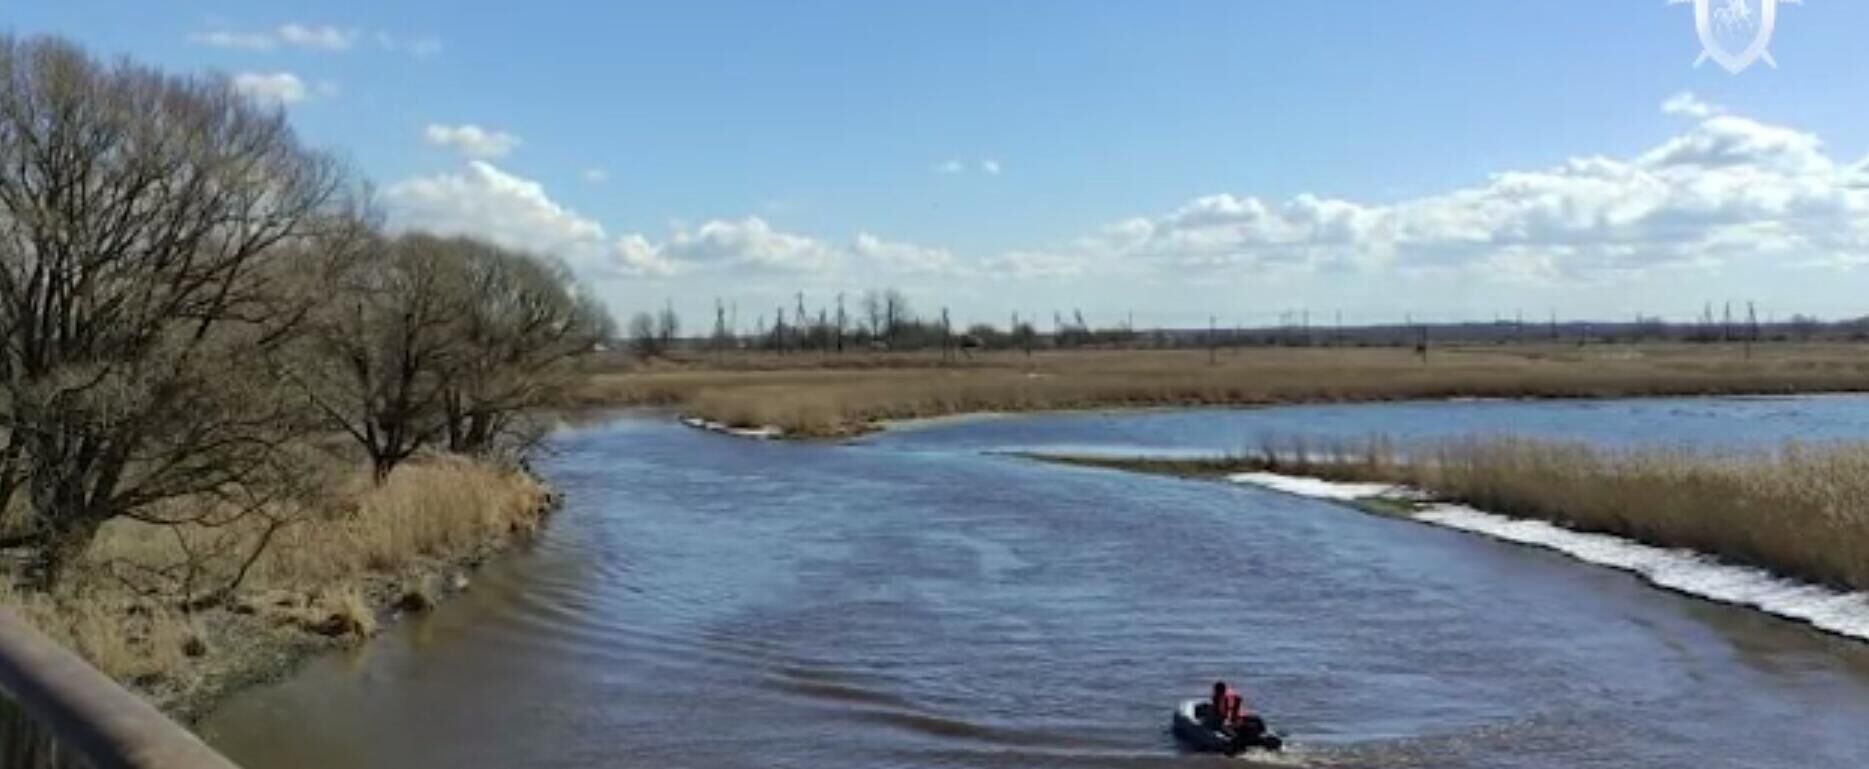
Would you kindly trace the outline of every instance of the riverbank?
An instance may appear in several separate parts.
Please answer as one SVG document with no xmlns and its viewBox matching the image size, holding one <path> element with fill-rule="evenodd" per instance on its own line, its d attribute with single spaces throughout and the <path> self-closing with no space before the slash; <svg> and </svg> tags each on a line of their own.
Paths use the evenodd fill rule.
<svg viewBox="0 0 1869 769">
<path fill-rule="evenodd" d="M 1577 444 L 1497 438 L 1446 443 L 1402 452 L 1380 438 L 1356 445 L 1313 446 L 1298 442 L 1272 443 L 1249 455 L 1207 459 L 1039 457 L 1072 464 L 1198 478 L 1236 480 L 1352 503 L 1374 512 L 1420 518 L 1424 512 L 1468 511 L 1498 516 L 1500 521 L 1460 520 L 1472 525 L 1455 526 L 1495 536 L 1512 531 L 1511 520 L 1553 523 L 1552 531 L 1525 537 L 1562 542 L 1566 535 L 1608 535 L 1673 553 L 1689 552 L 1850 595 L 1868 592 L 1869 588 L 1869 445 L 1788 446 L 1776 451 L 1719 456 L 1684 450 L 1608 450 Z M 1310 481 L 1262 482 L 1254 479 L 1300 478 Z"/>
<path fill-rule="evenodd" d="M 1401 348 L 1254 348 L 1210 353 L 1192 350 L 1093 350 L 983 353 L 946 360 L 934 354 L 896 353 L 701 356 L 609 365 L 591 373 L 572 397 L 581 406 L 672 406 L 688 416 L 737 428 L 774 429 L 792 438 L 842 438 L 871 431 L 888 422 L 965 414 L 1126 408 L 1239 406 L 1473 398 L 1551 399 L 1859 392 L 1869 390 L 1869 347 L 1843 344 L 1784 344 L 1747 351 L 1737 346 L 1706 345 L 1492 346 L 1433 349 L 1425 357 Z"/>
<path fill-rule="evenodd" d="M 329 484 L 315 500 L 218 529 L 158 527 L 125 519 L 106 525 L 69 582 L 52 595 L 0 590 L 0 600 L 106 673 L 185 724 L 194 721 L 235 690 L 286 675 L 308 656 L 361 643 L 399 615 L 422 612 L 469 586 L 473 568 L 533 533 L 556 504 L 556 494 L 527 472 L 460 457 L 438 456 L 407 462 L 378 486 L 362 470 L 307 468 L 307 473 Z"/>
</svg>

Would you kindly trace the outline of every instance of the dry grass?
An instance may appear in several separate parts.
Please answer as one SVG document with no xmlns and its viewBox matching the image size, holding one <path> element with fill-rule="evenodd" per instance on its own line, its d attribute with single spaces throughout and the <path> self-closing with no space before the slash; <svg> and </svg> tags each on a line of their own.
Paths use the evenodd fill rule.
<svg viewBox="0 0 1869 769">
<path fill-rule="evenodd" d="M 869 430 L 876 421 L 992 411 L 1369 401 L 1461 397 L 1569 398 L 1760 394 L 1869 390 L 1869 347 L 1841 344 L 1758 346 L 1748 360 L 1740 348 L 1701 345 L 1611 346 L 1495 346 L 1433 350 L 1426 361 L 1403 349 L 1253 349 L 1221 351 L 1212 365 L 1205 351 L 1089 351 L 985 354 L 948 363 L 928 354 L 827 356 L 813 355 L 728 357 L 595 373 L 578 394 L 582 405 L 673 405 L 700 416 L 738 426 L 776 425 L 797 436 L 834 437 Z"/>
<path fill-rule="evenodd" d="M 264 528 L 257 518 L 219 529 L 171 529 L 125 520 L 108 523 L 69 582 L 52 596 L 16 591 L 0 579 L 0 605 L 10 606 L 104 671 L 185 718 L 199 713 L 214 696 L 242 680 L 269 675 L 291 651 L 351 643 L 377 632 L 380 618 L 417 584 L 432 601 L 438 579 L 535 530 L 550 506 L 550 491 L 525 473 L 455 457 L 429 457 L 403 465 L 381 487 L 371 483 L 364 469 L 329 472 L 331 486 L 317 506 L 270 512 L 292 522 L 277 531 L 236 592 L 209 606 L 187 606 L 231 581 Z"/>
<path fill-rule="evenodd" d="M 1498 439 L 1449 445 L 1436 452 L 1432 460 L 1403 463 L 1402 481 L 1498 514 L 1555 521 L 1574 528 L 1620 535 L 1659 546 L 1689 549 L 1810 581 L 1856 590 L 1869 590 L 1869 445 L 1815 447 L 1789 446 L 1775 452 L 1733 457 L 1678 451 L 1636 450 L 1610 451 L 1581 445 Z"/>
<path fill-rule="evenodd" d="M 537 526 L 550 493 L 530 476 L 453 457 L 438 457 L 399 469 L 383 486 L 373 488 L 364 473 L 354 476 L 342 494 L 356 502 L 353 510 L 341 514 L 327 526 L 295 526 L 283 532 L 252 574 L 259 587 L 315 584 L 361 572 L 392 572 L 421 559 L 454 560 L 515 534 L 530 534 Z"/>
<path fill-rule="evenodd" d="M 1400 451 L 1388 440 L 1377 438 L 1361 443 L 1309 444 L 1299 440 L 1269 441 L 1249 456 L 1213 460 L 1073 459 L 1076 463 L 1206 477 L 1241 471 L 1267 471 L 1345 481 L 1398 483 L 1422 489 L 1438 497 L 1502 515 L 1553 521 L 1575 529 L 1612 534 L 1663 547 L 1684 548 L 1804 580 L 1852 590 L 1869 590 L 1869 444 L 1811 446 L 1789 445 L 1775 451 L 1722 455 L 1683 450 L 1598 448 L 1582 444 L 1510 438 L 1471 439 Z"/>
</svg>

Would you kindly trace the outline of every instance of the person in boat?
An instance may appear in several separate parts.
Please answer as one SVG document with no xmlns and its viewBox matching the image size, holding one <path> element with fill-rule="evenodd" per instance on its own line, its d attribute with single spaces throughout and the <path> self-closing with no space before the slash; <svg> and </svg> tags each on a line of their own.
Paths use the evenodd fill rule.
<svg viewBox="0 0 1869 769">
<path fill-rule="evenodd" d="M 1211 725 L 1220 728 L 1230 728 L 1239 720 L 1245 707 L 1241 696 L 1223 681 L 1218 681 L 1214 684 L 1208 710 Z"/>
<path fill-rule="evenodd" d="M 1262 735 L 1266 728 L 1264 721 L 1252 713 L 1239 693 L 1223 681 L 1217 681 L 1214 685 L 1208 711 L 1211 725 L 1233 734 L 1237 737 L 1252 739 Z"/>
</svg>

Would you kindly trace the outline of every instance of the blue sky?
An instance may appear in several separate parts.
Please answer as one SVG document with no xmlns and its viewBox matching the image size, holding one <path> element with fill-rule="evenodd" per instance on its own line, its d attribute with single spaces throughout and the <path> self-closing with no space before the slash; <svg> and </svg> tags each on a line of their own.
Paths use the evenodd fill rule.
<svg viewBox="0 0 1869 769">
<path fill-rule="evenodd" d="M 1869 314 L 1869 104 L 1861 90 L 1869 65 L 1869 3 L 1819 0 L 1781 8 L 1772 50 L 1780 68 L 1759 64 L 1738 75 L 1702 65 L 1691 6 L 1644 0 L 1405 2 L 1339 0 L 912 2 L 202 2 L 14 1 L 0 9 L 0 27 L 72 37 L 99 54 L 125 55 L 180 71 L 218 70 L 286 109 L 309 143 L 341 153 L 376 184 L 392 225 L 477 233 L 566 258 L 623 313 L 672 300 L 696 324 L 718 297 L 740 304 L 746 320 L 802 291 L 813 306 L 869 287 L 900 286 L 925 310 L 948 304 L 967 319 L 1079 309 L 1102 322 L 1133 312 L 1141 324 L 1269 323 L 1288 310 L 1359 321 L 1510 316 L 1695 316 L 1706 301 L 1755 299 L 1772 313 Z"/>
</svg>

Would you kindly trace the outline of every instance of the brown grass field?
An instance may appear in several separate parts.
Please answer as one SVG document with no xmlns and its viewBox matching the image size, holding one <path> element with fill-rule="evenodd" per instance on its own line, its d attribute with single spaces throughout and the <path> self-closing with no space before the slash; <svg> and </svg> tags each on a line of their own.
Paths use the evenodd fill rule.
<svg viewBox="0 0 1869 769">
<path fill-rule="evenodd" d="M 690 414 L 744 427 L 776 426 L 797 437 L 840 437 L 871 430 L 881 421 L 981 412 L 1433 399 L 1454 397 L 1577 398 L 1849 392 L 1869 390 L 1869 345 L 1835 344 L 1759 344 L 1748 353 L 1738 345 L 1513 345 L 1436 348 L 1423 358 L 1403 348 L 1222 349 L 1211 360 L 1206 350 L 1101 350 L 979 353 L 945 362 L 938 353 L 792 354 L 734 353 L 601 366 L 575 395 L 580 406 L 672 406 Z"/>
<path fill-rule="evenodd" d="M 1296 440 L 1274 441 L 1247 456 L 1209 460 L 1172 460 L 1065 458 L 1070 463 L 1197 477 L 1244 471 L 1267 471 L 1345 481 L 1398 483 L 1422 489 L 1440 498 L 1502 515 L 1551 521 L 1574 529 L 1618 535 L 1657 546 L 1689 549 L 1803 580 L 1853 590 L 1869 590 L 1869 444 L 1810 446 L 1788 445 L 1776 451 L 1721 456 L 1680 450 L 1606 450 L 1579 444 L 1508 438 L 1487 438 L 1414 447 L 1399 453 L 1388 440 L 1373 438 L 1366 442 L 1319 447 Z"/>
</svg>

